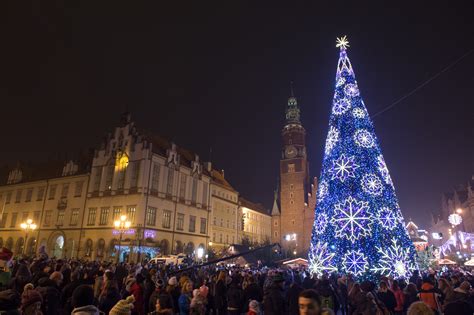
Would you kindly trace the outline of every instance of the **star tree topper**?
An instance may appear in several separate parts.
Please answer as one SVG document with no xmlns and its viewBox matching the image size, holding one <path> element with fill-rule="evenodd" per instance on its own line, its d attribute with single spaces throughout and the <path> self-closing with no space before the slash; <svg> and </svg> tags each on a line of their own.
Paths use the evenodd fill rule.
<svg viewBox="0 0 474 315">
<path fill-rule="evenodd" d="M 337 37 L 336 43 L 336 47 L 340 48 L 345 50 L 346 48 L 350 47 L 349 42 L 346 35 L 343 36 L 338 38 Z"/>
</svg>

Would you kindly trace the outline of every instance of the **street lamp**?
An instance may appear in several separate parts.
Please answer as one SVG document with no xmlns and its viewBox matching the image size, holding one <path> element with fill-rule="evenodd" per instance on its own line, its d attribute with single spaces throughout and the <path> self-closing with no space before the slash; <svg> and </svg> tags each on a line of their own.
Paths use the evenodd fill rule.
<svg viewBox="0 0 474 315">
<path fill-rule="evenodd" d="M 117 257 L 117 264 L 120 260 L 121 243 L 122 239 L 123 233 L 130 228 L 132 222 L 128 221 L 126 215 L 121 215 L 120 220 L 115 221 L 114 224 L 115 228 L 118 230 L 120 235 L 119 240 L 119 247 Z"/>
<path fill-rule="evenodd" d="M 32 219 L 27 219 L 26 222 L 21 223 L 20 226 L 25 232 L 26 233 L 25 238 L 25 243 L 23 244 L 22 253 L 23 254 L 25 254 L 25 246 L 27 246 L 28 235 L 29 231 L 32 231 L 36 229 L 37 227 L 37 226 L 33 221 Z"/>
</svg>

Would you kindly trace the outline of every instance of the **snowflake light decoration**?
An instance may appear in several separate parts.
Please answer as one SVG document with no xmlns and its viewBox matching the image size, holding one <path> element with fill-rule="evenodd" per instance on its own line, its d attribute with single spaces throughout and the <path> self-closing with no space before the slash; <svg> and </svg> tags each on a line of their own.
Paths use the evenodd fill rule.
<svg viewBox="0 0 474 315">
<path fill-rule="evenodd" d="M 309 254 L 310 268 L 311 272 L 315 274 L 319 277 L 324 274 L 322 273 L 328 272 L 337 271 L 337 268 L 332 264 L 332 260 L 335 254 L 335 253 L 329 253 L 327 249 L 328 243 L 321 244 L 321 241 L 315 244 L 311 243 L 310 248 Z"/>
<path fill-rule="evenodd" d="M 323 212 L 321 213 L 317 213 L 315 217 L 314 226 L 314 231 L 316 234 L 320 234 L 324 233 L 325 230 L 329 221 L 327 213 Z"/>
<path fill-rule="evenodd" d="M 351 106 L 351 102 L 347 99 L 343 98 L 334 102 L 334 103 L 332 111 L 335 115 L 341 115 L 348 111 L 349 110 Z"/>
<path fill-rule="evenodd" d="M 347 96 L 351 97 L 355 97 L 359 95 L 359 90 L 356 84 L 348 83 L 344 88 L 344 92 Z"/>
<path fill-rule="evenodd" d="M 320 182 L 318 188 L 318 201 L 320 201 L 320 202 L 327 196 L 329 191 L 329 187 L 327 181 L 324 180 Z"/>
<path fill-rule="evenodd" d="M 341 77 L 337 80 L 336 87 L 339 87 L 343 85 L 346 81 L 344 77 Z"/>
<path fill-rule="evenodd" d="M 339 138 L 339 132 L 336 127 L 331 126 L 328 132 L 328 135 L 326 140 L 325 151 L 326 155 L 327 153 L 328 155 L 335 146 Z"/>
<path fill-rule="evenodd" d="M 397 225 L 397 224 L 401 222 L 400 215 L 399 217 L 397 209 L 393 210 L 388 207 L 382 207 L 377 214 L 377 219 L 382 227 L 383 228 L 387 230 L 393 230 Z"/>
<path fill-rule="evenodd" d="M 358 107 L 359 108 L 354 108 L 352 111 L 352 115 L 356 118 L 361 119 L 365 118 L 366 114 L 364 110 L 363 109 Z"/>
<path fill-rule="evenodd" d="M 342 202 L 335 205 L 334 212 L 330 222 L 333 224 L 335 229 L 335 236 L 341 238 L 345 238 L 349 240 L 353 243 L 357 239 L 371 235 L 372 231 L 371 226 L 373 222 L 373 217 L 369 209 L 368 202 L 362 201 L 358 201 L 350 196 Z"/>
<path fill-rule="evenodd" d="M 370 269 L 373 271 L 379 273 L 386 276 L 391 276 L 395 278 L 406 278 L 410 276 L 415 267 L 412 262 L 410 255 L 410 247 L 404 247 L 397 243 L 397 240 L 394 238 L 390 247 L 386 248 L 377 247 L 377 252 L 381 255 L 376 266 Z"/>
<path fill-rule="evenodd" d="M 365 255 L 359 250 L 356 251 L 354 250 L 350 251 L 348 251 L 344 256 L 342 262 L 343 268 L 345 272 L 350 273 L 351 273 L 356 276 L 363 274 L 367 269 L 368 267 L 368 261 Z"/>
<path fill-rule="evenodd" d="M 380 172 L 385 183 L 393 187 L 393 183 L 387 167 L 383 157 L 384 156 L 380 155 L 377 158 L 377 165 L 378 169 Z"/>
<path fill-rule="evenodd" d="M 382 183 L 378 176 L 374 174 L 364 174 L 361 180 L 361 183 L 363 191 L 370 195 L 374 196 L 378 196 L 382 193 L 383 187 Z"/>
<path fill-rule="evenodd" d="M 372 134 L 368 131 L 364 129 L 360 129 L 355 132 L 354 136 L 354 140 L 356 143 L 358 145 L 365 148 L 371 148 L 375 146 L 375 140 Z"/>
<path fill-rule="evenodd" d="M 331 180 L 338 179 L 342 182 L 349 178 L 355 178 L 355 172 L 360 166 L 355 163 L 355 156 L 351 156 L 347 157 L 343 154 L 338 158 L 332 161 L 332 168 L 328 171 L 332 174 Z"/>
</svg>

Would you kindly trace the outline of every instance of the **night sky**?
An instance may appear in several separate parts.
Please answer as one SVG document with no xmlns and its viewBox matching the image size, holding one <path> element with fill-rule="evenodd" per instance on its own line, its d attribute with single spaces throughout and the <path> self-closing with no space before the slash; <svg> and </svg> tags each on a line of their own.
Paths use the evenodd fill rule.
<svg viewBox="0 0 474 315">
<path fill-rule="evenodd" d="M 400 8 L 382 1 L 369 4 L 359 1 L 337 6 L 300 6 L 287 1 L 288 6 L 268 5 L 246 5 L 245 1 L 194 1 L 195 6 L 164 6 L 165 1 L 151 1 L 147 5 L 132 1 L 91 1 L 75 4 L 70 1 L 33 1 L 12 1 L 12 6 L 3 11 L 0 52 L 0 138 L 1 144 L 0 164 L 14 165 L 17 160 L 42 161 L 59 152 L 74 152 L 98 145 L 104 135 L 116 126 L 123 111 L 128 108 L 138 127 L 158 133 L 199 154 L 202 160 L 208 160 L 211 146 L 214 166 L 225 171 L 225 176 L 245 198 L 271 206 L 277 179 L 281 148 L 280 135 L 291 80 L 299 102 L 306 131 L 311 176 L 319 176 L 333 92 L 338 53 L 335 44 L 336 37 L 347 34 L 351 46 L 348 50 L 368 112 L 373 115 L 413 90 L 457 59 L 474 49 L 474 6 L 471 2 L 438 8 L 432 1 L 418 7 L 411 4 Z M 402 212 L 421 226 L 427 227 L 429 212 L 440 208 L 441 193 L 469 180 L 474 172 L 474 53 L 471 53 L 428 84 L 393 108 L 374 119 L 377 134 L 398 195 Z"/>
</svg>

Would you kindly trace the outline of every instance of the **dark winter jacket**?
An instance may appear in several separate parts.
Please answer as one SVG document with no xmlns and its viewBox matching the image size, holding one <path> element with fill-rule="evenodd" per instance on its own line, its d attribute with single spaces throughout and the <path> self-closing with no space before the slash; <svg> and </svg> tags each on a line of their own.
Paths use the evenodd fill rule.
<svg viewBox="0 0 474 315">
<path fill-rule="evenodd" d="M 265 315 L 282 315 L 286 314 L 285 300 L 282 288 L 277 284 L 272 284 L 264 298 L 264 311 Z"/>
<path fill-rule="evenodd" d="M 227 289 L 225 283 L 222 281 L 217 281 L 215 287 L 214 304 L 217 309 L 225 308 L 227 306 L 226 299 L 227 293 Z"/>
<path fill-rule="evenodd" d="M 241 312 L 243 301 L 243 290 L 239 287 L 237 283 L 232 283 L 228 289 L 227 292 L 227 309 L 238 312 L 237 311 Z"/>
<path fill-rule="evenodd" d="M 156 304 L 160 297 L 165 295 L 168 296 L 173 307 L 171 308 L 175 309 L 174 302 L 172 296 L 164 290 L 158 288 L 152 293 L 149 300 L 148 305 L 149 312 L 151 312 L 155 311 L 156 307 Z"/>
<path fill-rule="evenodd" d="M 385 306 L 390 312 L 393 312 L 397 304 L 395 296 L 391 290 L 387 290 L 386 292 L 377 292 L 377 296 L 378 298 Z"/>
<path fill-rule="evenodd" d="M 106 314 L 108 314 L 112 308 L 121 298 L 118 288 L 114 287 L 109 287 L 106 293 L 101 296 L 99 300 L 99 309 Z"/>
<path fill-rule="evenodd" d="M 299 313 L 299 308 L 298 299 L 299 295 L 303 290 L 303 289 L 299 284 L 295 283 L 293 283 L 289 288 L 287 294 L 287 299 L 288 311 L 289 315 L 298 315 Z"/>
<path fill-rule="evenodd" d="M 53 281 L 48 278 L 43 278 L 38 281 L 38 286 L 36 289 L 41 295 L 43 299 L 43 302 L 41 306 L 41 309 L 44 315 L 54 315 L 58 314 L 60 306 L 60 297 L 61 295 L 59 289 L 54 281 Z"/>
</svg>

